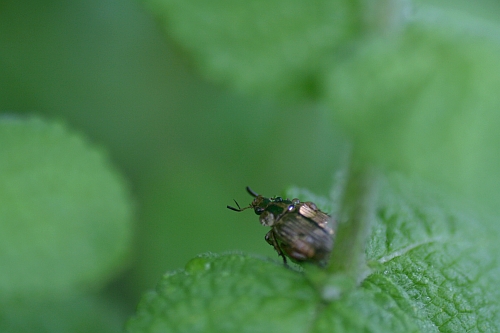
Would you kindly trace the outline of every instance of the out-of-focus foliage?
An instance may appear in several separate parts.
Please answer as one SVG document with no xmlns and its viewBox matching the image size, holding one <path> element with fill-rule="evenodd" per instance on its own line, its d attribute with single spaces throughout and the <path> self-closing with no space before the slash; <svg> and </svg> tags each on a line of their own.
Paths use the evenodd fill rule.
<svg viewBox="0 0 500 333">
<path fill-rule="evenodd" d="M 331 61 L 332 52 L 357 37 L 362 24 L 362 12 L 355 1 L 317 1 L 313 2 L 298 0 L 253 1 L 249 3 L 218 0 L 208 2 L 200 1 L 178 1 L 150 0 L 145 2 L 153 12 L 164 19 L 169 33 L 191 52 L 192 56 L 206 75 L 244 90 L 275 97 L 282 93 L 289 98 L 308 97 L 317 93 L 317 80 L 325 65 Z"/>
<path fill-rule="evenodd" d="M 486 205 L 496 210 L 499 197 L 500 177 L 498 170 L 500 163 L 500 138 L 497 129 L 500 125 L 500 100 L 496 91 L 500 90 L 500 69 L 497 65 L 500 54 L 500 45 L 497 41 L 465 32 L 460 36 L 440 27 L 427 27 L 413 22 L 404 34 L 388 39 L 378 38 L 360 46 L 358 51 L 343 61 L 341 66 L 332 66 L 327 81 L 328 101 L 334 111 L 331 120 L 345 124 L 345 129 L 351 133 L 359 153 L 366 162 L 375 161 L 391 168 L 421 175 L 438 183 L 444 184 L 465 196 L 469 200 Z"/>
<path fill-rule="evenodd" d="M 88 290 L 93 285 L 102 287 L 103 281 L 107 281 L 111 272 L 116 272 L 130 252 L 132 229 L 132 204 L 124 180 L 115 173 L 101 152 L 91 150 L 80 137 L 69 133 L 61 124 L 47 124 L 38 119 L 17 119 L 13 117 L 1 117 L 0 122 L 0 181 L 1 186 L 0 197 L 0 245 L 0 266 L 4 268 L 0 274 L 0 293 L 5 297 L 32 294 L 65 295 Z"/>
<path fill-rule="evenodd" d="M 234 199 L 249 200 L 243 188 L 249 184 L 261 193 L 278 194 L 290 184 L 305 186 L 319 192 L 326 192 L 345 142 L 322 117 L 322 107 L 317 105 L 285 105 L 270 99 L 251 98 L 211 84 L 194 74 L 183 55 L 166 40 L 154 19 L 138 2 L 111 1 L 63 2 L 53 1 L 3 1 L 0 8 L 0 111 L 19 119 L 36 115 L 50 123 L 64 123 L 69 133 L 83 133 L 90 145 L 105 150 L 113 165 L 112 171 L 124 175 L 133 193 L 136 216 L 132 254 L 128 261 L 128 269 L 116 280 L 84 280 L 89 271 L 83 273 L 79 290 L 93 290 L 107 281 L 108 287 L 102 293 L 112 301 L 85 301 L 94 295 L 85 295 L 83 299 L 61 300 L 34 295 L 6 300 L 1 307 L 34 309 L 45 308 L 45 316 L 28 319 L 26 312 L 2 311 L 5 325 L 29 332 L 40 327 L 48 327 L 50 332 L 71 330 L 70 322 L 78 323 L 81 332 L 99 332 L 94 322 L 88 321 L 87 329 L 77 318 L 69 319 L 71 313 L 89 313 L 89 306 L 98 310 L 105 306 L 124 323 L 125 314 L 132 313 L 142 292 L 153 287 L 163 272 L 184 266 L 187 261 L 199 253 L 238 250 L 275 257 L 275 251 L 263 241 L 266 230 L 251 216 L 238 215 L 224 208 Z M 67 308 L 68 321 L 59 325 L 59 308 Z M 122 265 L 103 275 L 106 279 L 124 271 Z M 76 247 L 63 232 L 61 242 Z M 49 261 L 39 260 L 38 264 L 49 271 Z M 71 264 L 77 269 L 85 265 L 75 259 Z M 119 330 L 116 317 L 110 316 L 112 326 Z M 61 285 L 54 280 L 53 290 L 61 291 Z M 27 261 L 14 263 L 29 270 Z M 110 260 L 111 255 L 95 259 L 99 262 Z M 28 232 L 19 227 L 19 237 Z M 78 224 L 84 231 L 89 226 Z M 111 326 L 102 325 L 103 332 Z M 45 233 L 50 231 L 39 225 Z"/>
<path fill-rule="evenodd" d="M 375 163 L 424 176 L 468 195 L 469 199 L 497 208 L 500 164 L 499 137 L 496 130 L 500 125 L 499 107 L 500 74 L 496 65 L 500 52 L 500 17 L 496 20 L 482 11 L 460 14 L 460 4 L 446 10 L 436 5 L 389 0 L 370 4 L 353 1 L 288 1 L 286 6 L 280 1 L 258 1 L 237 3 L 225 0 L 212 1 L 150 0 L 146 4 L 163 20 L 169 34 L 188 51 L 197 65 L 208 76 L 248 91 L 278 96 L 314 98 L 328 105 L 326 112 L 335 124 L 342 127 L 354 141 L 356 157 L 367 163 Z"/>
<path fill-rule="evenodd" d="M 48 304 L 46 309 L 66 307 L 68 317 L 76 313 L 90 313 L 105 306 L 119 317 L 131 312 L 143 290 L 152 288 L 162 273 L 182 266 L 198 253 L 237 250 L 275 257 L 275 252 L 263 239 L 266 231 L 251 214 L 237 214 L 224 208 L 235 198 L 240 202 L 251 199 L 243 192 L 246 185 L 270 197 L 293 184 L 316 193 L 328 193 L 334 173 L 342 163 L 349 143 L 357 165 L 377 164 L 431 180 L 466 201 L 476 201 L 494 212 L 499 197 L 497 112 L 499 83 L 497 74 L 499 6 L 495 1 L 468 2 L 442 1 L 429 3 L 389 0 L 374 2 L 349 1 L 254 1 L 250 2 L 153 0 L 140 3 L 109 0 L 72 2 L 7 0 L 0 3 L 0 111 L 20 117 L 27 114 L 66 124 L 109 153 L 114 166 L 105 170 L 124 174 L 130 184 L 138 209 L 133 250 L 131 269 L 113 282 L 106 279 L 124 270 L 112 256 L 92 259 L 82 251 L 66 273 L 72 274 L 92 263 L 98 263 L 71 283 L 81 284 L 75 289 L 88 291 L 109 281 L 102 298 L 87 294 L 77 301 L 45 299 L 37 294 L 31 304 L 27 299 L 7 300 L 2 307 L 26 303 L 26 310 Z M 70 229 L 63 239 L 40 223 L 39 229 L 57 239 L 49 249 L 79 248 Z M 47 315 L 26 326 L 25 331 L 57 324 L 58 318 Z M 76 220 L 89 212 L 68 212 L 71 222 L 89 231 Z M 480 220 L 478 228 L 492 228 L 491 236 L 497 232 L 490 220 Z M 38 265 L 54 265 L 55 275 L 64 262 L 39 261 Z M 28 259 L 13 264 L 27 269 L 37 256 Z M 98 243 L 110 246 L 119 239 L 98 238 Z M 64 285 L 54 279 L 53 290 L 61 291 Z M 100 326 L 104 332 L 115 326 L 114 322 Z M 0 246 L 8 251 L 16 250 L 5 241 Z M 6 322 L 17 323 L 14 310 Z M 80 330 L 98 332 L 96 324 Z M 98 267 L 108 261 L 108 272 Z M 80 157 L 86 163 L 92 161 L 82 153 Z M 59 331 L 67 331 L 69 326 L 61 325 Z M 20 228 L 18 236 L 29 233 Z"/>
</svg>

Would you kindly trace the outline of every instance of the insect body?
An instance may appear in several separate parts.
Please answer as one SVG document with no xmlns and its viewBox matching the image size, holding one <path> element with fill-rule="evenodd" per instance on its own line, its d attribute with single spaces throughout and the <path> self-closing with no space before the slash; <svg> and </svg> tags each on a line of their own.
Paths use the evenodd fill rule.
<svg viewBox="0 0 500 333">
<path fill-rule="evenodd" d="M 267 198 L 259 195 L 247 187 L 247 191 L 254 197 L 253 201 L 248 207 L 242 208 L 235 202 L 238 208 L 227 206 L 227 208 L 239 212 L 249 208 L 253 208 L 255 213 L 259 216 L 260 224 L 271 227 L 271 230 L 266 234 L 265 239 L 278 253 L 282 257 L 285 264 L 287 263 L 286 256 L 295 262 L 311 262 L 324 267 L 328 261 L 333 245 L 333 230 L 329 223 L 330 216 L 318 209 L 314 203 L 310 202 L 301 202 L 297 199 L 290 200 L 279 197 Z"/>
</svg>

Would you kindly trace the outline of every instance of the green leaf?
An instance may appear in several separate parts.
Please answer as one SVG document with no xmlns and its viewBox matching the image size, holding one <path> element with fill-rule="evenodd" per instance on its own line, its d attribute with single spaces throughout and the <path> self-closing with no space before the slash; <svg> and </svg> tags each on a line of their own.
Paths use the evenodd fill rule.
<svg viewBox="0 0 500 333">
<path fill-rule="evenodd" d="M 322 68 L 322 64 L 334 49 L 357 33 L 361 25 L 358 3 L 346 0 L 340 1 L 275 0 L 241 1 L 216 0 L 212 1 L 146 0 L 148 7 L 163 20 L 169 34 L 183 47 L 188 50 L 195 62 L 204 73 L 212 78 L 235 86 L 241 89 L 264 93 L 286 92 L 290 95 L 297 94 L 301 96 L 317 93 L 317 77 Z"/>
<path fill-rule="evenodd" d="M 361 158 L 361 163 L 371 163 L 420 176 L 431 181 L 443 183 L 477 203 L 498 209 L 500 181 L 500 165 L 499 134 L 500 120 L 498 92 L 500 88 L 500 69 L 497 63 L 500 56 L 500 43 L 490 36 L 500 33 L 500 29 L 485 29 L 491 27 L 469 17 L 469 21 L 461 21 L 455 23 L 477 27 L 466 32 L 420 22 L 404 29 L 400 34 L 370 39 L 358 44 L 348 56 L 336 62 L 327 70 L 325 94 L 330 107 L 329 113 L 333 123 L 340 125 L 353 140 L 357 156 Z"/>
<path fill-rule="evenodd" d="M 291 270 L 284 268 L 281 264 L 243 254 L 228 254 L 224 255 L 208 254 L 191 260 L 183 271 L 168 273 L 162 278 L 155 291 L 145 295 L 140 304 L 135 318 L 128 323 L 128 332 L 210 332 L 218 330 L 226 332 L 304 332 L 311 323 L 316 304 L 320 301 L 319 296 L 311 286 L 306 283 L 303 276 Z"/>
<path fill-rule="evenodd" d="M 131 204 L 129 194 L 122 179 L 110 164 L 105 154 L 91 146 L 78 135 L 70 132 L 61 124 L 45 122 L 37 118 L 23 119 L 5 116 L 0 119 L 0 243 L 0 293 L 4 295 L 53 293 L 62 295 L 70 292 L 87 290 L 100 286 L 121 268 L 128 254 L 131 240 Z"/>
<path fill-rule="evenodd" d="M 186 265 L 185 269 L 165 274 L 155 289 L 144 296 L 134 317 L 129 320 L 127 328 L 128 333 L 149 332 L 385 332 L 492 332 L 500 330 L 500 313 L 497 288 L 500 278 L 494 238 L 478 227 L 479 221 L 467 214 L 441 192 L 425 183 L 395 175 L 378 181 L 376 202 L 368 240 L 364 243 L 365 269 L 353 278 L 339 270 L 331 272 L 307 265 L 302 272 L 290 269 L 278 263 L 242 254 L 206 255 L 195 258 Z"/>
<path fill-rule="evenodd" d="M 277 97 L 284 93 L 288 101 L 298 97 L 325 102 L 333 124 L 353 139 L 355 153 L 364 163 L 381 165 L 391 169 L 419 175 L 434 182 L 441 182 L 481 204 L 498 210 L 500 179 L 500 157 L 498 129 L 500 125 L 498 92 L 500 88 L 500 70 L 496 63 L 500 53 L 498 17 L 484 11 L 467 9 L 479 6 L 463 5 L 434 7 L 419 2 L 412 11 L 406 1 L 380 1 L 376 2 L 283 0 L 239 2 L 223 0 L 209 1 L 149 0 L 145 3 L 161 18 L 170 36 L 187 51 L 201 71 L 211 78 L 248 92 Z M 492 14 L 498 5 L 488 4 Z"/>
</svg>

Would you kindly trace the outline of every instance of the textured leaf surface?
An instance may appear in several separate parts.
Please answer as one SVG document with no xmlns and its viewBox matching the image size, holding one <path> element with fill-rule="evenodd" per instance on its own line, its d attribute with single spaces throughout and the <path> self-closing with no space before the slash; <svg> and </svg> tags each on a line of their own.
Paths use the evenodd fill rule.
<svg viewBox="0 0 500 333">
<path fill-rule="evenodd" d="M 130 244 L 131 232 L 131 203 L 122 179 L 110 165 L 103 153 L 92 148 L 79 136 L 69 132 L 61 124 L 50 124 L 35 118 L 23 119 L 4 117 L 0 119 L 0 236 L 0 292 L 4 295 L 52 292 L 65 294 L 70 289 L 84 290 L 100 284 L 122 265 Z"/>
<path fill-rule="evenodd" d="M 138 316 L 129 322 L 129 332 L 202 332 L 222 330 L 226 332 L 277 331 L 303 332 L 310 323 L 318 297 L 313 288 L 305 283 L 302 276 L 275 263 L 239 254 L 219 255 L 207 255 L 191 260 L 183 271 L 166 274 L 158 285 L 156 291 L 146 295 L 139 306 Z"/>
<path fill-rule="evenodd" d="M 339 282 L 343 278 L 337 275 L 325 276 L 326 272 L 312 267 L 305 267 L 304 272 L 299 272 L 262 259 L 239 254 L 207 255 L 194 259 L 182 270 L 166 274 L 155 290 L 144 296 L 134 317 L 128 322 L 128 332 L 225 332 L 238 331 L 267 332 L 271 331 L 304 332 L 491 332 L 500 329 L 498 301 L 498 259 L 491 252 L 494 248 L 489 237 L 477 229 L 479 222 L 448 204 L 444 197 L 420 183 L 395 176 L 381 182 L 376 210 L 366 249 L 366 271 L 359 276 L 355 288 Z"/>
</svg>

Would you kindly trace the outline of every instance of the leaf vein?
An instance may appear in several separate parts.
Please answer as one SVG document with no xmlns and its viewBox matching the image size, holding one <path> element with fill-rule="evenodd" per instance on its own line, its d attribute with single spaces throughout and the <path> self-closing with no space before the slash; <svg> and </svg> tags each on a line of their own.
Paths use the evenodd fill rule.
<svg viewBox="0 0 500 333">
<path fill-rule="evenodd" d="M 415 243 L 401 249 L 400 249 L 378 259 L 379 263 L 383 264 L 403 255 L 421 246 L 433 243 L 443 242 L 446 238 L 444 237 L 435 237 L 429 239 L 425 241 Z"/>
</svg>

